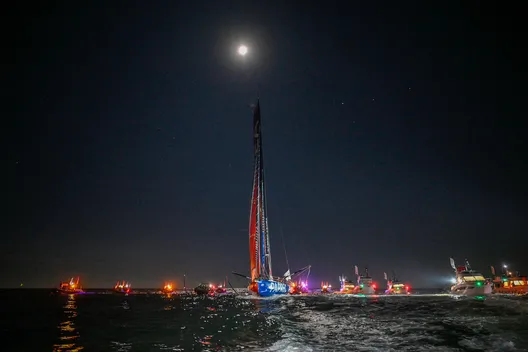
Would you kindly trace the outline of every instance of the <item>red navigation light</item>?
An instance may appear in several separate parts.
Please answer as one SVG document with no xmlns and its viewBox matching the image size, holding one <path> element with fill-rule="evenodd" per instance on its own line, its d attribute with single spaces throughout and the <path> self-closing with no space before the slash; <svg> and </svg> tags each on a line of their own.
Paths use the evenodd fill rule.
<svg viewBox="0 0 528 352">
<path fill-rule="evenodd" d="M 372 286 L 375 290 L 376 288 L 376 284 L 373 283 Z"/>
</svg>

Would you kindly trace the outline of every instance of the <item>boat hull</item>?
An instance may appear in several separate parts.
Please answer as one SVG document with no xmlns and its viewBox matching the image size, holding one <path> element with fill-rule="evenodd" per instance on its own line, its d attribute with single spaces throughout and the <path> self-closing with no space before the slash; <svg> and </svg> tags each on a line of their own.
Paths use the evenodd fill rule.
<svg viewBox="0 0 528 352">
<path fill-rule="evenodd" d="M 506 294 L 520 294 L 518 295 L 528 294 L 528 286 L 519 286 L 515 287 L 503 288 L 505 287 L 497 288 L 493 288 L 493 293 Z"/>
<path fill-rule="evenodd" d="M 253 293 L 259 296 L 264 297 L 268 297 L 276 295 L 281 295 L 289 293 L 289 286 L 284 283 L 272 280 L 258 280 L 251 284 L 249 288 Z"/>
<path fill-rule="evenodd" d="M 112 293 L 116 295 L 120 295 L 127 296 L 131 293 L 130 292 L 122 291 L 113 290 Z"/>
<path fill-rule="evenodd" d="M 396 290 L 390 289 L 385 291 L 385 294 L 392 295 L 406 295 L 411 293 L 405 289 L 401 290 Z"/>
<path fill-rule="evenodd" d="M 359 288 L 356 293 L 359 294 L 371 295 L 375 294 L 375 289 L 369 286 L 365 286 L 367 287 Z"/>
<path fill-rule="evenodd" d="M 57 289 L 57 291 L 59 294 L 70 295 L 82 294 L 85 292 L 81 290 L 67 290 Z"/>
<path fill-rule="evenodd" d="M 481 286 L 470 285 L 466 284 L 460 284 L 458 285 L 454 285 L 451 289 L 451 293 L 456 295 L 471 296 L 484 296 L 492 294 L 492 287 L 489 283 Z"/>
<path fill-rule="evenodd" d="M 197 295 L 207 295 L 212 294 L 215 292 L 209 289 L 200 289 L 195 288 L 194 291 Z"/>
</svg>

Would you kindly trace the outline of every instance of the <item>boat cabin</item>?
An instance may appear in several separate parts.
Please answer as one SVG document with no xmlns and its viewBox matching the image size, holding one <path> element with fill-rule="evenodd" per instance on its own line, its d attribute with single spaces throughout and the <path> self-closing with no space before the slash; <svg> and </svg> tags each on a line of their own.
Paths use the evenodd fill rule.
<svg viewBox="0 0 528 352">
<path fill-rule="evenodd" d="M 352 293 L 355 291 L 356 287 L 354 283 L 350 281 L 342 281 L 341 284 L 341 292 L 346 293 Z"/>
<path fill-rule="evenodd" d="M 511 293 L 515 294 L 520 293 L 518 294 L 528 293 L 528 277 L 521 275 L 508 275 L 506 276 L 496 276 L 493 280 L 493 288 L 494 292 L 501 293 Z"/>
<path fill-rule="evenodd" d="M 457 271 L 457 284 L 466 283 L 472 284 L 473 283 L 477 286 L 483 286 L 486 281 L 486 280 L 482 274 L 478 272 L 465 270 L 463 271 Z"/>
<path fill-rule="evenodd" d="M 398 290 L 402 290 L 406 289 L 406 286 L 402 283 L 393 283 L 391 286 L 392 289 L 398 291 Z"/>
<path fill-rule="evenodd" d="M 366 286 L 371 286 L 373 285 L 373 281 L 371 277 L 367 276 L 359 276 L 358 279 L 358 285 L 362 288 Z"/>
</svg>

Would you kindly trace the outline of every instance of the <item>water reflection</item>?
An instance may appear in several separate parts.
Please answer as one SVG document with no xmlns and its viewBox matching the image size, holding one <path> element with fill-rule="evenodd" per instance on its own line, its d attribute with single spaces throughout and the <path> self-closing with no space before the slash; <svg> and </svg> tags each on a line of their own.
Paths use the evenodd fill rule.
<svg viewBox="0 0 528 352">
<path fill-rule="evenodd" d="M 256 311 L 260 312 L 261 313 L 268 313 L 272 312 L 273 309 L 272 304 L 274 303 L 266 300 L 252 299 L 250 300 L 255 306 Z"/>
<path fill-rule="evenodd" d="M 64 317 L 63 321 L 58 325 L 59 333 L 59 337 L 60 343 L 54 345 L 53 352 L 65 351 L 70 351 L 74 352 L 83 350 L 85 347 L 80 346 L 77 341 L 80 336 L 78 331 L 75 326 L 75 322 L 77 315 L 77 304 L 76 299 L 78 299 L 77 295 L 70 294 L 72 295 L 68 295 L 66 303 L 63 307 L 63 311 Z"/>
</svg>

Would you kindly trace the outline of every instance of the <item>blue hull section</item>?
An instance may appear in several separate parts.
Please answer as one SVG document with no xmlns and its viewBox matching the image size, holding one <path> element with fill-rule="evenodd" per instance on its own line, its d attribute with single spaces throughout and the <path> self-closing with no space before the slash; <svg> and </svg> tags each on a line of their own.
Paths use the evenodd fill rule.
<svg viewBox="0 0 528 352">
<path fill-rule="evenodd" d="M 289 286 L 281 282 L 270 280 L 257 280 L 258 288 L 258 292 L 259 296 L 265 297 L 269 297 L 274 295 L 287 294 L 289 291 Z"/>
</svg>

